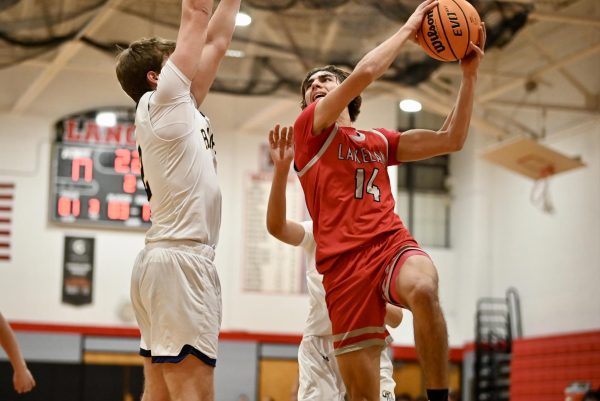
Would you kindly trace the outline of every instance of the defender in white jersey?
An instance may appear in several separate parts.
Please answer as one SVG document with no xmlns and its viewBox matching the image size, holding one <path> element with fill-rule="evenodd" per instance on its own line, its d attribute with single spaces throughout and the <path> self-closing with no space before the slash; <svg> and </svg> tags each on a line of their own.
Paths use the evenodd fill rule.
<svg viewBox="0 0 600 401">
<path fill-rule="evenodd" d="M 214 401 L 214 367 L 216 363 L 218 335 L 221 322 L 221 289 L 214 261 L 214 250 L 218 241 L 221 216 L 221 194 L 218 183 L 215 145 L 209 121 L 198 109 L 206 96 L 232 37 L 240 0 L 221 0 L 212 18 L 213 0 L 183 0 L 181 21 L 176 48 L 174 42 L 158 38 L 142 39 L 133 43 L 118 56 L 116 70 L 122 88 L 136 103 L 136 139 L 142 167 L 142 177 L 152 212 L 152 225 L 146 234 L 146 246 L 137 257 L 132 274 L 131 297 L 141 334 L 140 354 L 144 357 L 145 386 L 142 401 Z"/>
<path fill-rule="evenodd" d="M 286 220 L 286 206 L 285 193 L 290 165 L 293 158 L 293 127 L 276 128 L 269 133 L 271 156 L 275 167 L 267 214 L 267 228 L 273 236 L 291 245 L 302 247 L 305 252 L 307 264 L 306 278 L 309 297 L 309 312 L 298 356 L 299 366 L 299 380 L 298 401 L 344 401 L 346 393 L 346 389 L 333 352 L 332 329 L 325 300 L 325 290 L 322 283 L 322 275 L 317 272 L 315 255 L 316 249 L 312 220 L 299 223 Z M 393 368 L 388 349 L 384 348 L 381 353 L 380 364 L 380 401 L 393 401 L 395 384 L 393 377 Z M 395 327 L 400 324 L 402 317 L 401 308 L 387 304 L 386 324 Z"/>
</svg>

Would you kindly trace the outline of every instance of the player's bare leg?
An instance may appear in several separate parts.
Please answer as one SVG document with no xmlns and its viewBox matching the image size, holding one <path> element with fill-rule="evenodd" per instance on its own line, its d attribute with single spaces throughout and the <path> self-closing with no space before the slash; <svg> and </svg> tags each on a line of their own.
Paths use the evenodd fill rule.
<svg viewBox="0 0 600 401">
<path fill-rule="evenodd" d="M 143 358 L 144 376 L 145 380 L 142 401 L 169 401 L 169 396 L 166 384 L 164 380 L 160 364 L 151 364 L 151 358 L 146 357 Z"/>
<path fill-rule="evenodd" d="M 170 401 L 214 401 L 214 367 L 208 365 L 192 355 L 188 355 L 184 360 L 178 363 L 166 363 L 162 364 L 163 376 L 168 388 L 170 397 Z"/>
<path fill-rule="evenodd" d="M 400 300 L 409 307 L 413 315 L 413 322 L 415 343 L 420 362 L 425 375 L 427 389 L 448 389 L 448 337 L 445 319 L 439 302 L 438 291 L 438 277 L 436 269 L 430 259 L 421 255 L 415 255 L 408 258 L 399 271 L 395 287 Z"/>
<path fill-rule="evenodd" d="M 360 350 L 338 355 L 337 360 L 340 372 L 344 381 L 349 399 L 351 401 L 379 401 L 380 373 L 380 360 L 382 349 L 380 346 L 372 346 Z"/>
</svg>

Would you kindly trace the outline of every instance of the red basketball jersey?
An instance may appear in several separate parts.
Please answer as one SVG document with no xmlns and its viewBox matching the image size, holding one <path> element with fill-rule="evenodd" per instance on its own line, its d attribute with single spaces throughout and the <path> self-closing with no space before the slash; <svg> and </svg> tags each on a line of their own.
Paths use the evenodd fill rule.
<svg viewBox="0 0 600 401">
<path fill-rule="evenodd" d="M 387 169 L 388 165 L 398 164 L 395 155 L 401 133 L 380 129 L 366 131 L 334 125 L 317 136 L 311 135 L 316 102 L 308 106 L 296 120 L 294 129 L 295 151 L 295 167 L 304 191 L 307 207 L 312 218 L 314 235 L 317 245 L 317 268 L 326 259 L 367 244 L 380 234 L 391 233 L 401 230 L 407 232 L 395 211 L 395 203 L 393 198 Z"/>
</svg>

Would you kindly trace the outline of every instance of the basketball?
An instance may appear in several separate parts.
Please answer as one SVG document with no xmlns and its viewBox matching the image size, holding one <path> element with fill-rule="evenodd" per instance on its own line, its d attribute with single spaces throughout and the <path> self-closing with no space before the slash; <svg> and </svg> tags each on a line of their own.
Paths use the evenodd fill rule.
<svg viewBox="0 0 600 401">
<path fill-rule="evenodd" d="M 439 0 L 439 4 L 428 13 L 423 20 L 421 27 L 417 33 L 417 41 L 429 56 L 442 61 L 455 61 L 464 58 L 470 51 L 469 42 L 478 43 L 479 35 L 480 18 L 474 7 L 465 0 Z"/>
</svg>

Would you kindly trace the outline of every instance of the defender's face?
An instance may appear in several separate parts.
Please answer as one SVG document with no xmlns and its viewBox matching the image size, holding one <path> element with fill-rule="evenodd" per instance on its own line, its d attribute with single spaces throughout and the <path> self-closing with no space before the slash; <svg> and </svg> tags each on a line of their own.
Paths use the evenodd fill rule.
<svg viewBox="0 0 600 401">
<path fill-rule="evenodd" d="M 307 106 L 320 98 L 324 97 L 328 93 L 340 84 L 337 78 L 333 73 L 326 71 L 318 71 L 308 79 L 304 86 L 305 94 L 304 100 Z"/>
</svg>

